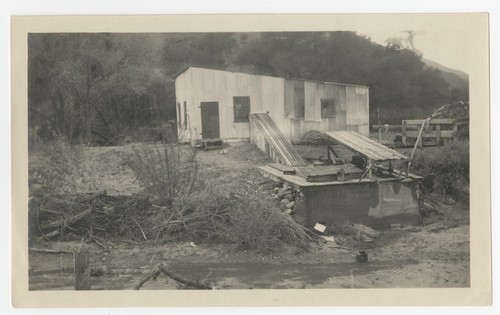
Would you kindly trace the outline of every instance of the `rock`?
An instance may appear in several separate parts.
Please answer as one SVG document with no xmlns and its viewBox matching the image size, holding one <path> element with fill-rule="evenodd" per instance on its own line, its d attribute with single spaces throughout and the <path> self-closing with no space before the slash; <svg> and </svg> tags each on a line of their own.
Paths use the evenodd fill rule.
<svg viewBox="0 0 500 315">
<path fill-rule="evenodd" d="M 322 238 L 326 241 L 328 242 L 332 242 L 335 243 L 335 238 L 332 236 L 319 236 Z"/>
<path fill-rule="evenodd" d="M 288 214 L 292 214 L 292 210 L 290 209 L 286 209 L 284 212 Z"/>
<path fill-rule="evenodd" d="M 282 198 L 291 193 L 291 189 L 289 188 L 285 188 L 278 190 L 278 197 L 281 198 Z"/>
<path fill-rule="evenodd" d="M 290 201 L 294 201 L 295 199 L 293 195 L 292 194 L 288 194 L 283 198 L 285 198 Z"/>
<path fill-rule="evenodd" d="M 445 204 L 452 205 L 456 204 L 456 199 L 455 201 L 452 197 L 448 196 L 447 197 L 445 200 Z"/>
<path fill-rule="evenodd" d="M 418 226 L 408 226 L 404 228 L 404 230 L 412 232 L 418 232 L 422 230 L 422 228 Z"/>
<path fill-rule="evenodd" d="M 425 230 L 429 232 L 438 232 L 446 229 L 447 227 L 446 225 L 440 222 L 438 222 L 430 224 L 425 227 Z"/>
<path fill-rule="evenodd" d="M 342 231 L 346 234 L 350 235 L 354 235 L 358 233 L 363 234 L 371 238 L 375 238 L 379 236 L 379 232 L 371 228 L 361 224 L 353 224 L 351 225 L 345 225 L 342 227 Z"/>
<path fill-rule="evenodd" d="M 368 261 L 368 255 L 366 251 L 361 251 L 356 254 L 356 262 L 359 263 L 367 263 Z"/>
<path fill-rule="evenodd" d="M 281 200 L 280 204 L 283 206 L 287 206 L 290 202 L 290 201 L 286 199 L 282 199 L 284 200 Z"/>
<path fill-rule="evenodd" d="M 360 234 L 360 241 L 367 243 L 368 242 L 372 242 L 374 239 L 364 234 Z"/>
<path fill-rule="evenodd" d="M 379 232 L 361 224 L 352 224 L 350 225 L 346 225 L 342 226 L 342 232 L 348 235 L 352 235 L 354 240 L 364 242 L 372 242 L 375 238 L 379 236 Z"/>
<path fill-rule="evenodd" d="M 287 210 L 288 209 L 290 209 L 294 207 L 295 203 L 294 201 L 290 202 L 286 205 Z M 286 200 L 285 198 L 284 200 Z"/>
</svg>

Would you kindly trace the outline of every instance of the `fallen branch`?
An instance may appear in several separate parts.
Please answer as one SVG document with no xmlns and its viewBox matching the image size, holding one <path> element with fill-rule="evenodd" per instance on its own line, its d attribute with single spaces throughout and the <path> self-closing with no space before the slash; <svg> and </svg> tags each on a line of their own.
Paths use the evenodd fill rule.
<svg viewBox="0 0 500 315">
<path fill-rule="evenodd" d="M 71 254 L 75 253 L 73 251 L 55 250 L 47 249 L 33 248 L 29 248 L 29 251 L 40 252 L 44 253 L 57 254 Z"/>
<path fill-rule="evenodd" d="M 136 290 L 140 290 L 140 289 L 145 283 L 151 279 L 156 280 L 156 279 L 160 273 L 160 271 L 159 270 L 155 270 L 155 271 L 140 281 L 134 288 Z"/>
<path fill-rule="evenodd" d="M 44 238 L 50 241 L 50 239 L 55 237 L 59 235 L 60 233 L 60 231 L 56 229 L 51 232 L 46 234 L 42 234 Z"/>
<path fill-rule="evenodd" d="M 41 226 L 41 229 L 44 230 L 59 228 L 63 228 L 69 226 L 78 222 L 90 215 L 92 212 L 92 207 L 89 207 L 88 209 L 81 212 L 76 215 L 64 220 L 62 220 L 51 223 Z"/>
<path fill-rule="evenodd" d="M 165 267 L 161 264 L 158 265 L 158 270 L 174 280 L 186 286 L 191 287 L 197 289 L 207 290 L 211 290 L 213 288 L 210 286 L 196 281 L 186 280 L 181 278 L 165 269 Z"/>
<path fill-rule="evenodd" d="M 136 224 L 139 228 L 145 240 L 147 240 L 146 234 L 145 234 L 143 230 L 139 224 L 136 220 L 137 219 L 133 218 L 132 219 Z"/>
<path fill-rule="evenodd" d="M 105 250 L 109 250 L 109 247 L 104 244 L 104 241 L 98 239 L 97 237 L 93 236 L 90 238 L 90 242 L 91 241 L 95 243 Z"/>
<path fill-rule="evenodd" d="M 303 229 L 311 241 L 315 241 L 319 244 L 321 245 L 326 243 L 326 242 L 321 236 L 317 234 L 313 231 L 310 229 L 306 227 L 303 227 Z"/>
</svg>

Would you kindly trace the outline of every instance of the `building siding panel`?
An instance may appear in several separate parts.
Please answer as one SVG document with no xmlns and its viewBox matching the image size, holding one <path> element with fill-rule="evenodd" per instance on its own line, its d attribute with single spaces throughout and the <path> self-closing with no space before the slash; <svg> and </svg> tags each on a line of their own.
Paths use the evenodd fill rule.
<svg viewBox="0 0 500 315">
<path fill-rule="evenodd" d="M 368 135 L 368 88 L 331 83 L 327 83 L 298 80 L 286 80 L 281 78 L 198 68 L 191 67 L 176 78 L 176 101 L 182 104 L 186 100 L 189 130 L 181 130 L 185 139 L 201 139 L 201 123 L 200 102 L 219 102 L 220 136 L 224 139 L 250 139 L 250 124 L 246 122 L 234 123 L 233 96 L 250 96 L 250 111 L 255 113 L 267 111 L 288 140 L 300 141 L 305 133 L 312 130 L 326 131 L 337 130 L 355 130 L 365 135 Z M 335 98 L 337 114 L 335 118 L 321 118 L 321 98 Z"/>
</svg>

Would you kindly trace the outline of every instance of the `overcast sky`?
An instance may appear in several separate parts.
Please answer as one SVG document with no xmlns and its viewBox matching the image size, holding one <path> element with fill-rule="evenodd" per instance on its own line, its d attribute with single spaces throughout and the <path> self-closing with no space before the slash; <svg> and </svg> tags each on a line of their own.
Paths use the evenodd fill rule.
<svg viewBox="0 0 500 315">
<path fill-rule="evenodd" d="M 385 40 L 391 37 L 405 37 L 408 35 L 402 31 L 409 30 L 413 30 L 419 33 L 414 38 L 414 46 L 423 53 L 423 57 L 439 63 L 447 67 L 463 71 L 470 74 L 471 69 L 475 64 L 474 59 L 480 50 L 484 51 L 485 47 L 477 47 L 477 37 L 481 34 L 488 34 L 483 30 L 473 29 L 467 21 L 474 18 L 474 16 L 459 14 L 422 15 L 416 14 L 407 15 L 403 14 L 386 14 L 384 15 L 369 15 L 353 16 L 350 22 L 343 25 L 345 29 L 354 30 L 359 34 L 363 34 L 369 37 L 375 42 L 385 45 Z"/>
<path fill-rule="evenodd" d="M 466 43 L 466 38 L 459 32 L 455 32 L 435 30 L 429 30 L 423 31 L 415 30 L 418 32 L 414 37 L 414 46 L 423 53 L 423 57 L 439 63 L 447 67 L 463 71 L 469 73 L 468 64 L 468 54 L 463 53 L 464 46 L 468 50 Z M 408 34 L 400 30 L 388 31 L 361 30 L 357 32 L 368 36 L 375 42 L 384 45 L 386 40 L 391 37 L 399 37 L 406 38 Z"/>
</svg>

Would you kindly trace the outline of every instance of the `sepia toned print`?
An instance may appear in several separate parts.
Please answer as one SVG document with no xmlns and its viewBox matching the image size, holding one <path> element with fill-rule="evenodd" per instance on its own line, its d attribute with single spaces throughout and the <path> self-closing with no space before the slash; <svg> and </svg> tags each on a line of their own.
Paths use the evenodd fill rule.
<svg viewBox="0 0 500 315">
<path fill-rule="evenodd" d="M 355 292 L 367 289 L 427 288 L 474 289 L 471 226 L 474 207 L 472 153 L 475 139 L 473 90 L 477 76 L 470 65 L 455 69 L 427 57 L 425 41 L 419 46 L 419 35 L 448 32 L 452 39 L 460 29 L 401 29 L 397 26 L 370 34 L 365 28 L 277 31 L 222 30 L 209 32 L 153 31 L 137 33 L 111 31 L 87 32 L 26 32 L 27 53 L 26 104 L 27 202 L 25 210 L 27 292 L 31 294 L 71 291 L 164 291 L 243 291 L 269 288 L 279 297 L 295 290 L 343 289 Z"/>
</svg>

